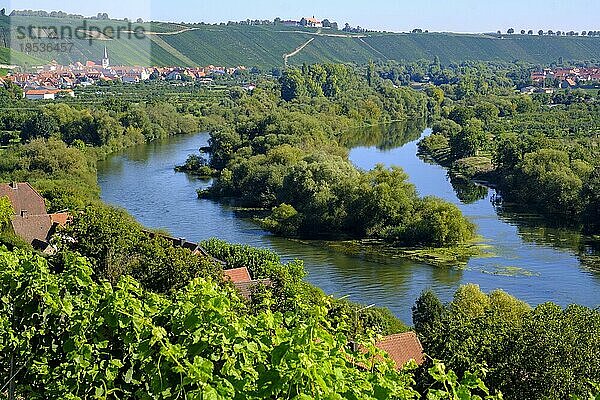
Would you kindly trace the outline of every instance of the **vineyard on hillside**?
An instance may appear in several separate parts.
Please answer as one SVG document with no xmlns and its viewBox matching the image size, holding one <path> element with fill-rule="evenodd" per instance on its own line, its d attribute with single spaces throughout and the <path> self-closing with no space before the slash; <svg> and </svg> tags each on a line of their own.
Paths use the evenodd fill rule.
<svg viewBox="0 0 600 400">
<path fill-rule="evenodd" d="M 254 66 L 264 68 L 283 67 L 283 54 L 289 54 L 313 37 L 312 42 L 287 61 L 292 64 L 333 62 L 363 64 L 371 60 L 400 60 L 411 61 L 438 57 L 443 63 L 471 60 L 512 62 L 516 60 L 542 64 L 548 64 L 562 58 L 568 60 L 593 60 L 600 54 L 600 39 L 596 37 L 564 37 L 529 35 L 506 35 L 502 36 L 477 34 L 427 33 L 368 33 L 361 35 L 347 34 L 343 32 L 277 25 L 236 25 L 178 24 L 157 22 L 132 24 L 127 21 L 66 19 L 33 17 L 0 17 L 1 45 L 8 44 L 15 52 L 10 54 L 5 51 L 0 52 L 0 63 L 9 63 L 12 58 L 14 64 L 34 65 L 40 61 L 20 53 L 26 43 L 57 43 L 57 39 L 49 39 L 45 33 L 39 38 L 20 38 L 19 27 L 39 27 L 86 27 L 89 34 L 91 25 L 100 29 L 122 27 L 121 38 L 113 38 L 101 36 L 68 39 L 74 45 L 70 52 L 36 52 L 36 57 L 46 61 L 55 60 L 63 64 L 77 61 L 98 60 L 106 45 L 113 65 L 193 66 L 197 65 Z M 137 39 L 127 34 L 137 27 L 148 33 L 144 39 Z"/>
</svg>

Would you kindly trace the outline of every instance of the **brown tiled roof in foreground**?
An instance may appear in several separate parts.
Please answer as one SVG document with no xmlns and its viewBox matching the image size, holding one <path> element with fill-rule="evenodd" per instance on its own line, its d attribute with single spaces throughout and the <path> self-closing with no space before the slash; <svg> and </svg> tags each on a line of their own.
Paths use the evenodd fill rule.
<svg viewBox="0 0 600 400">
<path fill-rule="evenodd" d="M 70 216 L 67 212 L 52 214 L 47 214 L 45 202 L 44 198 L 28 183 L 19 183 L 13 182 L 8 184 L 0 184 L 0 197 L 7 197 L 13 208 L 13 215 L 11 221 L 12 227 L 15 234 L 27 242 L 33 245 L 34 248 L 45 252 L 52 251 L 52 247 L 47 242 L 49 238 L 54 232 L 57 226 L 64 226 L 70 221 Z"/>
<path fill-rule="evenodd" d="M 37 216 L 28 216 L 23 218 L 19 216 L 13 217 L 12 222 L 13 232 L 28 243 L 32 244 L 35 242 L 46 242 L 50 231 L 53 225 L 50 215 L 39 215 Z"/>
<path fill-rule="evenodd" d="M 414 332 L 407 332 L 405 333 L 397 334 L 386 337 L 374 345 L 379 349 L 385 351 L 396 364 L 397 369 L 401 369 L 407 362 L 413 359 L 420 365 L 424 362 L 423 348 L 417 336 Z"/>
<path fill-rule="evenodd" d="M 249 271 L 245 266 L 241 268 L 231 269 L 223 271 L 224 274 L 227 279 L 234 283 L 238 283 L 249 282 L 252 280 Z"/>
<path fill-rule="evenodd" d="M 29 183 L 13 183 L 9 184 L 0 184 L 0 197 L 8 197 L 14 209 L 14 215 L 21 215 L 21 211 L 25 211 L 27 215 L 31 216 L 46 215 L 47 213 L 44 199 L 33 188 Z"/>
<path fill-rule="evenodd" d="M 263 280 L 259 280 L 242 282 L 234 283 L 234 285 L 238 292 L 244 299 L 249 300 L 251 299 L 252 291 L 253 288 L 259 285 L 263 285 L 267 287 L 271 287 L 271 281 L 267 279 Z"/>
</svg>

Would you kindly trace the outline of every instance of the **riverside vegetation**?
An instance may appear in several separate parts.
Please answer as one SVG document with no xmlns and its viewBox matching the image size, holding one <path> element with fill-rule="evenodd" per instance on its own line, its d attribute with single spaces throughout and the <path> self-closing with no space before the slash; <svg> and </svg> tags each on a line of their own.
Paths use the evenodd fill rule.
<svg viewBox="0 0 600 400">
<path fill-rule="evenodd" d="M 433 125 L 433 133 L 419 144 L 421 151 L 450 168 L 453 173 L 472 179 L 481 179 L 496 185 L 505 201 L 517 203 L 559 220 L 563 220 L 592 234 L 598 233 L 600 229 L 600 123 L 600 91 L 558 91 L 553 94 L 515 95 L 511 89 L 521 79 L 515 71 L 503 71 L 504 85 L 482 85 L 477 80 L 478 74 L 470 73 L 469 81 L 456 84 L 441 85 L 444 97 L 440 116 Z"/>
<path fill-rule="evenodd" d="M 200 399 L 283 398 L 412 399 L 422 395 L 432 399 L 496 399 L 502 389 L 510 396 L 531 386 L 532 397 L 593 396 L 598 377 L 598 311 L 578 307 L 576 313 L 550 305 L 540 306 L 553 312 L 540 322 L 533 310 L 507 295 L 486 297 L 467 287 L 456 294 L 458 300 L 446 307 L 432 299 L 430 309 L 416 302 L 414 324 L 429 354 L 452 366 L 457 373 L 434 361 L 417 370 L 396 371 L 386 357 L 373 357 L 375 337 L 408 329 L 384 309 L 370 309 L 329 297 L 303 281 L 304 270 L 300 261 L 284 263 L 272 252 L 212 240 L 202 244 L 211 255 L 227 262 L 229 267 L 248 266 L 254 278 L 270 278 L 272 288 L 258 287 L 249 301 L 242 301 L 222 277 L 222 264 L 198 257 L 150 234 L 124 212 L 100 203 L 94 161 L 120 148 L 164 136 L 207 129 L 213 132 L 210 167 L 219 174 L 214 189 L 218 195 L 237 190 L 240 201 L 253 201 L 242 193 L 253 185 L 223 179 L 236 163 L 256 166 L 254 180 L 268 188 L 277 187 L 296 161 L 301 166 L 296 181 L 314 184 L 292 188 L 302 197 L 313 187 L 316 210 L 334 223 L 363 208 L 382 218 L 363 232 L 412 243 L 461 240 L 434 229 L 453 227 L 452 215 L 472 233 L 463 215 L 450 213 L 448 220 L 437 218 L 453 208 L 435 199 L 418 199 L 401 170 L 379 168 L 370 172 L 358 171 L 347 162 L 346 134 L 359 124 L 440 114 L 442 102 L 437 91 L 421 93 L 380 83 L 371 65 L 365 78 L 344 66 L 323 66 L 289 71 L 289 84 L 264 80 L 251 95 L 234 86 L 217 92 L 157 86 L 166 99 L 186 98 L 164 104 L 142 94 L 135 102 L 122 102 L 116 97 L 91 105 L 59 103 L 39 106 L 20 99 L 18 90 L 10 86 L 0 90 L 2 134 L 8 146 L 0 149 L 0 181 L 30 181 L 46 198 L 51 211 L 69 208 L 75 220 L 55 239 L 58 255 L 44 258 L 10 235 L 8 203 L 0 198 L 0 228 L 5 249 L 0 250 L 0 376 L 13 378 L 2 390 L 26 398 L 128 398 L 195 398 Z M 548 333 L 548 339 L 539 350 L 541 357 L 577 348 L 568 363 L 540 372 L 541 363 L 524 362 L 532 346 L 519 332 Z M 404 224 L 407 210 L 421 214 L 421 235 L 408 235 Z M 258 193 L 261 207 L 277 203 L 280 193 Z M 367 195 L 334 183 L 338 180 L 363 186 Z M 495 343 L 487 353 L 469 342 Z M 277 218 L 278 204 L 265 223 L 288 222 Z M 361 342 L 369 353 L 355 352 L 351 342 Z M 476 329 L 467 322 L 488 323 L 492 328 Z M 322 193 L 316 182 L 332 184 Z M 458 345 L 444 346 L 446 336 Z M 463 335 L 472 335 L 461 348 Z M 334 233 L 347 226 L 339 222 Z M 274 171 L 265 159 L 276 162 Z M 194 90 L 190 97 L 179 91 Z M 313 74 L 326 71 L 320 80 Z M 332 87 L 336 94 L 324 95 Z"/>
<path fill-rule="evenodd" d="M 192 155 L 187 164 L 187 169 L 197 167 L 201 175 L 214 170 L 217 176 L 211 188 L 199 195 L 212 198 L 235 198 L 236 204 L 246 207 L 272 210 L 262 221 L 263 225 L 276 234 L 314 238 L 321 235 L 382 239 L 400 246 L 418 245 L 444 247 L 464 243 L 474 237 L 474 226 L 463 217 L 456 206 L 435 198 L 419 198 L 413 185 L 407 182 L 408 176 L 399 168 L 386 169 L 380 166 L 372 171 L 358 171 L 348 159 L 348 149 L 341 144 L 361 125 L 386 123 L 392 121 L 422 120 L 427 118 L 427 109 L 435 106 L 435 99 L 407 88 L 396 88 L 353 73 L 352 68 L 336 65 L 316 65 L 286 71 L 280 80 L 282 84 L 269 90 L 256 89 L 251 96 L 241 93 L 230 114 L 221 115 L 228 123 L 211 132 L 208 160 L 200 161 L 197 155 Z"/>
</svg>

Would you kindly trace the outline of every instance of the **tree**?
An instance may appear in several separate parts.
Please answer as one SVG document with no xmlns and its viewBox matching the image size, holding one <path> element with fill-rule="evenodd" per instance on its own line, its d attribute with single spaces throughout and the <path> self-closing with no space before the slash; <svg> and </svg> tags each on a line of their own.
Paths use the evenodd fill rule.
<svg viewBox="0 0 600 400">
<path fill-rule="evenodd" d="M 451 149 L 454 158 L 456 159 L 474 156 L 484 147 L 487 142 L 487 138 L 483 128 L 484 128 L 484 122 L 476 118 L 468 120 L 461 132 L 450 139 Z"/>
<path fill-rule="evenodd" d="M 452 204 L 436 198 L 426 197 L 418 202 L 415 208 L 416 212 L 413 218 L 404 230 L 404 234 L 400 236 L 400 240 L 407 244 L 425 244 L 438 247 L 444 247 L 466 242 L 474 237 L 475 226 L 463 216 L 459 208 Z"/>
<path fill-rule="evenodd" d="M 0 197 L 0 233 L 6 230 L 10 225 L 11 221 L 14 211 L 11 203 L 8 197 Z"/>
<path fill-rule="evenodd" d="M 26 121 L 22 128 L 21 135 L 22 140 L 29 141 L 38 138 L 48 138 L 58 131 L 58 125 L 56 121 L 42 112 L 36 112 L 34 116 Z"/>
<path fill-rule="evenodd" d="M 494 120 L 494 119 L 498 118 L 499 114 L 499 110 L 494 104 L 490 103 L 479 103 L 475 108 L 475 117 L 480 120 L 487 124 Z"/>
<path fill-rule="evenodd" d="M 533 30 L 528 30 L 527 34 L 529 35 L 533 35 L 534 31 L 533 33 Z"/>
<path fill-rule="evenodd" d="M 23 98 L 23 90 L 19 86 L 9 81 L 0 84 L 0 107 L 4 104 L 8 107 L 9 104 L 13 104 L 17 101 Z"/>
<path fill-rule="evenodd" d="M 462 126 L 466 126 L 466 122 L 475 117 L 475 113 L 473 108 L 464 106 L 455 106 L 449 114 L 449 119 Z"/>
<path fill-rule="evenodd" d="M 491 301 L 488 295 L 482 292 L 479 286 L 474 284 L 469 284 L 462 286 L 455 292 L 453 300 L 450 306 L 451 311 L 467 318 L 472 319 L 484 316 L 485 312 L 491 307 Z"/>
<path fill-rule="evenodd" d="M 539 30 L 538 33 L 539 36 L 543 36 L 544 35 L 544 31 L 543 30 Z"/>
<path fill-rule="evenodd" d="M 433 291 L 427 290 L 422 292 L 412 308 L 412 318 L 415 329 L 418 332 L 434 331 L 438 329 L 442 321 L 442 316 L 445 311 L 444 306 L 440 300 Z"/>
<path fill-rule="evenodd" d="M 559 212 L 575 214 L 581 211 L 582 203 L 581 191 L 583 186 L 581 178 L 574 172 L 567 152 L 553 149 L 544 148 L 525 155 L 520 167 L 523 181 L 527 182 L 527 189 L 524 188 L 522 195 L 527 200 L 544 206 L 548 210 Z"/>
<path fill-rule="evenodd" d="M 587 180 L 585 181 L 583 193 L 587 207 L 586 211 L 587 219 L 587 224 L 592 230 L 600 228 L 600 167 L 596 167 Z"/>
<path fill-rule="evenodd" d="M 507 30 L 507 33 L 510 34 L 514 34 L 515 31 L 514 28 L 511 28 Z"/>
<path fill-rule="evenodd" d="M 520 35 L 525 35 L 526 33 L 527 32 L 523 29 L 523 31 L 522 29 L 520 33 L 522 34 Z"/>
<path fill-rule="evenodd" d="M 578 306 L 571 306 L 564 310 L 553 304 L 543 304 L 533 310 L 525 303 L 499 290 L 485 295 L 477 285 L 466 285 L 458 289 L 452 302 L 441 311 L 441 317 L 436 324 L 419 324 L 417 331 L 429 357 L 445 360 L 449 367 L 458 372 L 482 364 L 488 367 L 488 380 L 492 390 L 499 390 L 509 398 L 522 399 L 569 398 L 569 394 L 584 396 L 591 388 L 588 382 L 597 382 L 600 378 L 600 365 L 597 361 L 600 357 L 600 311 Z M 421 295 L 415 308 L 422 310 L 434 309 L 436 312 L 422 312 L 418 315 L 435 315 L 428 320 L 435 320 L 440 313 L 439 306 L 432 295 Z"/>
<path fill-rule="evenodd" d="M 564 308 L 549 303 L 538 306 L 529 317 L 524 320 L 522 329 L 511 337 L 511 345 L 516 350 L 506 359 L 514 368 L 513 372 L 504 371 L 504 390 L 508 398 L 567 398 L 571 395 L 585 396 L 591 388 L 589 382 L 599 382 L 600 375 L 600 311 L 574 305 Z M 541 364 L 538 360 L 545 360 Z"/>
<path fill-rule="evenodd" d="M 291 68 L 284 71 L 280 79 L 281 87 L 281 97 L 286 101 L 290 101 L 299 97 L 306 94 L 304 77 L 302 73 L 299 69 L 295 68 Z"/>
<path fill-rule="evenodd" d="M 273 208 L 271 215 L 262 221 L 263 226 L 270 231 L 277 234 L 289 237 L 296 236 L 300 227 L 301 217 L 294 207 L 284 203 L 277 207 Z"/>
<path fill-rule="evenodd" d="M 375 65 L 372 60 L 370 60 L 367 67 L 367 74 L 366 76 L 369 86 L 373 86 L 374 82 L 375 74 Z"/>
</svg>

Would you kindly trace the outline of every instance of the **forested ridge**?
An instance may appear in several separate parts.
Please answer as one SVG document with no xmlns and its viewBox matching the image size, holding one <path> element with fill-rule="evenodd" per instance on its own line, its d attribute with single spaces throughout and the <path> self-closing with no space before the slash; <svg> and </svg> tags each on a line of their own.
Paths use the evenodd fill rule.
<svg viewBox="0 0 600 400">
<path fill-rule="evenodd" d="M 564 310 L 550 303 L 533 308 L 500 291 L 487 295 L 471 285 L 459 289 L 451 303 L 443 304 L 431 293 L 425 292 L 414 306 L 413 323 L 429 357 L 421 368 L 411 365 L 399 372 L 373 345 L 377 338 L 409 329 L 385 309 L 369 308 L 328 296 L 303 280 L 305 272 L 301 261 L 286 262 L 270 251 L 212 240 L 201 244 L 209 253 L 232 267 L 247 266 L 254 279 L 268 279 L 272 285 L 256 287 L 249 300 L 243 300 L 223 277 L 223 265 L 210 258 L 199 257 L 144 229 L 127 213 L 101 204 L 96 177 L 96 159 L 129 146 L 169 136 L 207 130 L 211 132 L 210 147 L 195 155 L 184 169 L 217 178 L 208 196 L 231 197 L 242 204 L 266 210 L 262 223 L 281 235 L 315 235 L 314 224 L 329 233 L 376 237 L 401 245 L 447 245 L 470 239 L 474 229 L 456 207 L 437 199 L 418 197 L 403 171 L 396 168 L 359 171 L 348 161 L 348 146 L 365 126 L 389 122 L 445 125 L 464 108 L 474 109 L 465 131 L 489 135 L 485 121 L 503 121 L 491 106 L 465 106 L 469 99 L 497 98 L 493 106 L 517 114 L 522 102 L 535 104 L 540 100 L 512 95 L 528 67 L 497 64 L 465 64 L 444 67 L 435 61 L 424 64 L 371 64 L 361 69 L 331 64 L 287 70 L 280 81 L 262 77 L 256 90 L 248 93 L 233 80 L 215 90 L 153 84 L 105 89 L 103 97 L 82 93 L 82 98 L 41 105 L 24 100 L 15 86 L 0 87 L 1 182 L 28 181 L 45 196 L 51 212 L 69 208 L 74 220 L 52 240 L 59 252 L 48 258 L 35 253 L 10 231 L 10 207 L 0 198 L 0 306 L 0 371 L 2 396 L 12 391 L 17 398 L 158 398 L 237 399 L 247 398 L 306 399 L 479 399 L 598 398 L 600 376 L 599 311 L 574 305 Z M 437 71 L 438 82 L 421 91 L 393 85 L 424 68 Z M 443 144 L 436 155 L 452 157 L 451 138 L 437 128 L 432 140 Z M 475 143 L 474 147 L 455 146 L 453 151 L 473 151 L 475 156 L 493 158 Z M 581 121 L 594 103 L 581 100 Z M 570 93 L 562 102 L 578 102 L 586 96 Z M 581 158 L 594 146 L 580 146 Z M 484 72 L 492 71 L 497 78 L 488 80 Z M 126 101 L 113 94 L 120 91 L 128 96 Z M 472 143 L 466 133 L 461 140 Z M 573 122 L 573 130 L 584 125 Z M 545 100 L 557 104 L 560 98 Z"/>
</svg>

